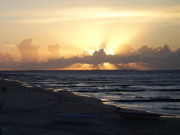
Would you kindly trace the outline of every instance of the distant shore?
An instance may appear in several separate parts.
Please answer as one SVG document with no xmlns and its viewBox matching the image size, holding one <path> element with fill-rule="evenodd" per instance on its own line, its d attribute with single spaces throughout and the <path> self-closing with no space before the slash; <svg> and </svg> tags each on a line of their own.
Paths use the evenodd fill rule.
<svg viewBox="0 0 180 135">
<path fill-rule="evenodd" d="M 70 92 L 64 91 L 53 92 L 53 90 L 49 90 L 44 88 L 34 87 L 23 87 L 20 83 L 2 80 L 0 80 L 1 92 L 0 98 L 4 101 L 4 105 L 0 111 L 0 128 L 4 128 L 8 131 L 10 135 L 17 135 L 21 134 L 30 135 L 30 134 L 37 135 L 54 135 L 58 134 L 67 135 L 84 135 L 82 134 L 91 135 L 120 135 L 118 134 L 127 135 L 146 135 L 144 134 L 152 135 L 167 134 L 176 135 L 180 135 L 180 119 L 176 118 L 161 118 L 158 120 L 153 120 L 125 119 L 117 112 L 115 107 L 113 106 L 103 104 L 100 100 L 93 98 L 87 97 L 83 97 L 75 95 Z M 98 122 L 93 124 L 73 124 L 53 123 L 52 118 L 52 114 L 87 114 L 100 116 Z M 2 85 L 7 86 L 7 91 L 2 92 Z"/>
</svg>

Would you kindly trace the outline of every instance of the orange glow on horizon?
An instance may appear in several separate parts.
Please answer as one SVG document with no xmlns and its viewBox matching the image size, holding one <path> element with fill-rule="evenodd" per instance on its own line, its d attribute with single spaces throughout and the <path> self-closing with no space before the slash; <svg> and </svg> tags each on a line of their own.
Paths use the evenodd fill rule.
<svg viewBox="0 0 180 135">
<path fill-rule="evenodd" d="M 154 70 L 146 66 L 148 64 L 146 63 L 130 63 L 126 65 L 132 69 L 141 70 Z"/>
<path fill-rule="evenodd" d="M 84 64 L 76 63 L 78 64 L 74 64 L 68 67 L 62 68 L 59 70 L 118 70 L 118 69 L 115 65 L 108 63 L 98 64 L 96 67 L 90 64 Z"/>
</svg>

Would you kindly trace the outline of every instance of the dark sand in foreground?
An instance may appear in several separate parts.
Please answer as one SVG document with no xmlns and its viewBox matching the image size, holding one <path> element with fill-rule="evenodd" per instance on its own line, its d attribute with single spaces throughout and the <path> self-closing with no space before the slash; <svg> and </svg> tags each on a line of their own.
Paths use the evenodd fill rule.
<svg viewBox="0 0 180 135">
<path fill-rule="evenodd" d="M 45 89 L 36 87 L 32 88 L 27 88 L 22 86 L 16 82 L 9 82 L 0 80 L 0 84 L 4 83 L 7 87 L 7 92 L 1 93 L 0 98 L 4 98 L 5 104 L 0 111 L 0 127 L 6 129 L 10 135 L 74 135 L 180 135 L 180 119 L 176 118 L 161 118 L 158 120 L 145 120 L 125 119 L 121 117 L 119 113 L 116 112 L 116 108 L 114 106 L 106 105 L 102 104 L 101 101 L 93 98 L 83 97 L 78 96 L 66 91 L 53 92 Z M 94 114 L 99 116 L 98 122 L 93 124 L 74 124 L 52 123 L 52 114 L 57 113 L 64 114 L 73 113 Z"/>
</svg>

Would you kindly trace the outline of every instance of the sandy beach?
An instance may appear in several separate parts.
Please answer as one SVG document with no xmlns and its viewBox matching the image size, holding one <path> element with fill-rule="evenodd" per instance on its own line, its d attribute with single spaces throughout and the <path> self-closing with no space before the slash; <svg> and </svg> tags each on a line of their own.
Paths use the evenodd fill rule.
<svg viewBox="0 0 180 135">
<path fill-rule="evenodd" d="M 116 107 L 108 105 L 103 104 L 100 100 L 94 98 L 78 96 L 66 91 L 62 91 L 54 92 L 51 90 L 35 87 L 24 87 L 19 83 L 10 81 L 0 80 L 0 84 L 7 85 L 7 92 L 1 92 L 0 98 L 4 100 L 4 105 L 0 112 L 0 127 L 8 131 L 9 135 L 60 135 L 124 135 L 180 135 L 180 119 L 171 117 L 167 118 L 163 117 L 157 120 L 128 119 L 124 118 L 116 111 Z M 52 120 L 52 114 L 70 114 L 72 113 L 76 113 L 92 115 L 98 115 L 98 121 L 92 124 L 85 123 L 83 124 L 73 123 L 69 124 L 61 123 L 54 123 Z"/>
</svg>

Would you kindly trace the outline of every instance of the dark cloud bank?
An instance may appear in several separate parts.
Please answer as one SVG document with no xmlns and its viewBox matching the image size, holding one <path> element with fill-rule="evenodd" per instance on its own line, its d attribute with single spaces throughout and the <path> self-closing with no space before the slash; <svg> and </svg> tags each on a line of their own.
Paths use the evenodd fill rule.
<svg viewBox="0 0 180 135">
<path fill-rule="evenodd" d="M 98 65 L 103 65 L 103 63 L 108 63 L 112 64 L 118 68 L 116 69 L 137 69 L 134 67 L 132 67 L 132 63 L 136 63 L 136 65 L 138 65 L 142 67 L 146 67 L 143 69 L 162 70 L 180 70 L 180 48 L 178 48 L 174 51 L 171 50 L 168 45 L 165 45 L 161 47 L 153 48 L 150 47 L 145 45 L 145 46 L 140 47 L 138 50 L 134 50 L 130 45 L 121 45 L 121 48 L 117 47 L 114 51 L 116 55 L 108 55 L 106 54 L 104 49 L 97 50 L 92 54 L 94 55 L 89 55 L 89 53 L 83 50 L 83 54 L 69 58 L 67 58 L 59 57 L 59 51 L 56 50 L 60 49 L 58 45 L 52 45 L 48 47 L 50 54 L 54 56 L 52 58 L 48 58 L 45 60 L 41 59 L 40 61 L 39 58 L 40 56 L 38 51 L 39 47 L 39 46 L 32 45 L 32 39 L 27 39 L 20 43 L 17 47 L 20 53 L 21 59 L 19 62 L 15 61 L 13 57 L 10 53 L 0 53 L 0 69 L 12 69 L 20 70 L 24 69 L 27 70 L 54 69 L 58 69 L 68 67 L 74 64 L 89 64 L 96 69 L 98 69 Z"/>
</svg>

